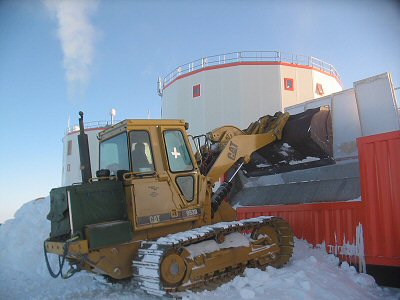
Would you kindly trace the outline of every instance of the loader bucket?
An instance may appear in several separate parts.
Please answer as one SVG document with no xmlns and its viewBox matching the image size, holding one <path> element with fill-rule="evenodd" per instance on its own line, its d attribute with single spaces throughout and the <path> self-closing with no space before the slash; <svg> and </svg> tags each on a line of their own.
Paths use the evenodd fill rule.
<svg viewBox="0 0 400 300">
<path fill-rule="evenodd" d="M 332 123 L 330 111 L 327 107 L 318 107 L 320 108 L 310 109 L 298 114 L 290 116 L 283 130 L 282 139 L 266 146 L 253 153 L 251 157 L 251 162 L 244 167 L 244 173 L 248 176 L 259 176 L 287 172 L 294 170 L 302 169 L 320 166 L 334 163 L 333 156 L 333 144 Z"/>
</svg>

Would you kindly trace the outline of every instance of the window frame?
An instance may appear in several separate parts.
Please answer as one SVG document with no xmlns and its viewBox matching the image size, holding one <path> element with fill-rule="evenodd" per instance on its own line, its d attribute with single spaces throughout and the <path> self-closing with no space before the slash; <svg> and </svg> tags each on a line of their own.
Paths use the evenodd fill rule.
<svg viewBox="0 0 400 300">
<path fill-rule="evenodd" d="M 191 172 L 195 170 L 195 166 L 189 151 L 187 143 L 183 133 L 182 130 L 178 129 L 176 129 L 170 128 L 172 129 L 167 129 L 163 131 L 163 136 L 164 146 L 165 144 L 164 150 L 166 155 L 166 159 L 168 164 L 169 171 L 174 174 L 185 173 Z M 180 132 L 190 160 L 191 161 L 192 169 L 188 170 L 177 171 L 173 171 L 171 168 L 170 160 L 169 159 L 167 145 L 165 135 L 166 132 L 176 132 L 176 131 Z"/>
<path fill-rule="evenodd" d="M 182 174 L 184 175 L 177 175 L 175 178 L 175 183 L 179 190 L 186 202 L 190 203 L 194 201 L 196 197 L 195 196 L 196 191 L 195 188 L 196 181 L 193 175 L 188 174 L 186 175 Z M 178 181 L 179 178 L 183 178 L 184 177 L 188 177 L 192 178 L 192 199 L 190 200 L 188 200 L 182 190 L 182 189 L 179 184 Z"/>
<path fill-rule="evenodd" d="M 294 79 L 292 78 L 284 78 L 284 89 L 290 91 L 294 91 Z M 291 87 L 288 87 L 288 82 L 291 82 Z"/>
<path fill-rule="evenodd" d="M 126 143 L 128 154 L 129 171 L 132 170 L 132 169 L 129 150 L 130 149 L 129 144 L 129 139 L 127 130 L 122 132 L 116 135 L 110 137 L 106 139 L 101 141 L 99 144 L 99 156 L 98 161 L 99 165 L 99 169 L 101 169 L 101 145 L 105 142 L 118 136 L 121 135 L 125 134 L 126 138 Z"/>
<path fill-rule="evenodd" d="M 324 92 L 323 87 L 321 83 L 316 83 L 316 92 L 319 96 L 323 96 L 324 94 Z"/>
<path fill-rule="evenodd" d="M 67 145 L 67 156 L 71 156 L 72 154 L 72 150 L 73 142 L 72 140 L 68 140 Z"/>
<path fill-rule="evenodd" d="M 201 96 L 201 85 L 200 83 L 195 85 L 194 84 L 193 89 L 192 98 L 196 98 Z"/>
</svg>

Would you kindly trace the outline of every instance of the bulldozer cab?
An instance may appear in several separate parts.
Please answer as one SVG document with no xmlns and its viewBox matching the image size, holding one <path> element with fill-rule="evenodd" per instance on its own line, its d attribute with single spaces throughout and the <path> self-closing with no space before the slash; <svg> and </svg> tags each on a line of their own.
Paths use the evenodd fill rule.
<svg viewBox="0 0 400 300">
<path fill-rule="evenodd" d="M 191 149 L 186 133 L 187 124 L 180 120 L 126 120 L 100 133 L 99 163 L 100 169 L 110 170 L 110 175 L 114 175 L 123 180 L 127 204 L 128 215 L 131 220 L 135 231 L 172 224 L 185 223 L 200 219 L 204 212 L 204 197 L 199 201 L 199 194 L 204 192 L 204 183 L 199 188 L 199 181 L 203 180 Z"/>
</svg>

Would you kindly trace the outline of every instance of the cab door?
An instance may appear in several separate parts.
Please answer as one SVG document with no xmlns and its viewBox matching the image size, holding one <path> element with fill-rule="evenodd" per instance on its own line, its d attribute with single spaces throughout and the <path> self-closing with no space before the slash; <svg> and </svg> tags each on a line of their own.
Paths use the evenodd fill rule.
<svg viewBox="0 0 400 300">
<path fill-rule="evenodd" d="M 157 136 L 158 134 L 154 127 L 137 126 L 134 130 L 129 130 L 130 166 L 131 164 L 130 190 L 136 229 L 144 228 L 158 224 L 164 224 L 173 219 L 173 213 L 177 208 L 171 188 L 167 181 L 159 179 L 158 172 L 160 172 L 160 162 L 155 163 L 159 156 L 153 153 L 157 154 L 160 150 Z"/>
<path fill-rule="evenodd" d="M 198 218 L 201 214 L 200 209 L 188 207 L 197 204 L 196 198 L 197 194 L 197 188 L 196 176 L 194 176 L 195 169 L 181 132 L 172 134 L 168 133 L 166 135 L 167 144 L 165 143 L 159 127 L 152 126 L 142 129 L 138 125 L 137 129 L 129 131 L 130 154 L 131 168 L 130 189 L 136 230 L 144 229 L 155 226 L 167 226 L 172 223 L 190 221 L 194 218 Z M 170 155 L 171 159 L 171 166 L 173 173 L 169 172 L 169 164 L 166 159 L 166 144 L 171 147 Z"/>
<path fill-rule="evenodd" d="M 199 171 L 192 152 L 186 135 L 184 129 L 170 128 L 166 126 L 161 128 L 162 138 L 168 170 L 167 171 L 168 174 L 174 187 L 179 194 L 183 202 L 185 207 L 196 207 L 199 205 L 198 198 L 198 177 Z M 200 211 L 193 210 L 189 214 L 200 214 Z"/>
</svg>

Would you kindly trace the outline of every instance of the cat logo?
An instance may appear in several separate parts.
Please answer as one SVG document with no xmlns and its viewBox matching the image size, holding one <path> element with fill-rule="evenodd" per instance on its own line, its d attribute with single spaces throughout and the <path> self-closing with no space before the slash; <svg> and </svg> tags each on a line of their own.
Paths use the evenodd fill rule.
<svg viewBox="0 0 400 300">
<path fill-rule="evenodd" d="M 231 141 L 230 142 L 228 148 L 229 151 L 227 157 L 228 155 L 228 158 L 234 161 L 235 161 L 236 156 L 237 154 L 238 146 Z"/>
<path fill-rule="evenodd" d="M 159 223 L 160 221 L 160 215 L 153 215 L 155 216 L 150 216 L 149 219 L 151 224 Z"/>
</svg>

